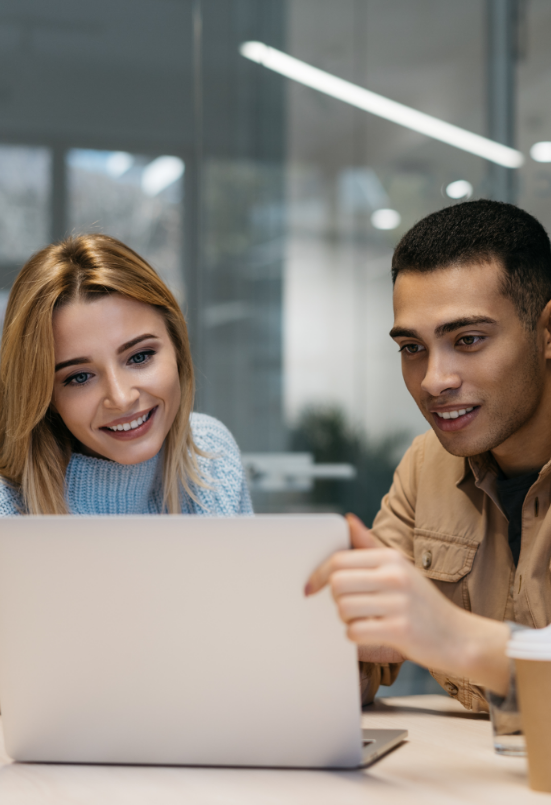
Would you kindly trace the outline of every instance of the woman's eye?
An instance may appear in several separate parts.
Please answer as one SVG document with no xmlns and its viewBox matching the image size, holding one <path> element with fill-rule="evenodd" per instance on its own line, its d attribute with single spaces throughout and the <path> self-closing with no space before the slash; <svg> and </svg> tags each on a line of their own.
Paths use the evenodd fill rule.
<svg viewBox="0 0 551 805">
<path fill-rule="evenodd" d="M 86 372 L 80 372 L 80 373 L 73 375 L 65 380 L 64 385 L 66 386 L 70 384 L 73 385 L 83 385 L 89 378 L 90 374 Z"/>
<path fill-rule="evenodd" d="M 136 365 L 142 364 L 148 361 L 155 354 L 154 350 L 148 350 L 146 351 L 142 351 L 134 355 L 129 359 L 129 363 L 138 364 Z"/>
</svg>

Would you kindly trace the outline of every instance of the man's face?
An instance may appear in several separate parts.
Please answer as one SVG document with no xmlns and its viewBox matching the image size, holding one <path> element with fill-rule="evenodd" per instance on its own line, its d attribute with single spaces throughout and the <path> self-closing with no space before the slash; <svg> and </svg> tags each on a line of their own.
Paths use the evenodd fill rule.
<svg viewBox="0 0 551 805">
<path fill-rule="evenodd" d="M 399 273 L 394 290 L 394 326 L 390 334 L 401 349 L 403 377 L 409 391 L 446 450 L 456 456 L 473 456 L 495 448 L 517 438 L 535 417 L 542 402 L 546 380 L 546 344 L 543 325 L 534 333 L 528 332 L 522 324 L 512 302 L 501 293 L 499 283 L 502 269 L 496 262 L 448 268 L 425 274 L 413 272 Z"/>
</svg>

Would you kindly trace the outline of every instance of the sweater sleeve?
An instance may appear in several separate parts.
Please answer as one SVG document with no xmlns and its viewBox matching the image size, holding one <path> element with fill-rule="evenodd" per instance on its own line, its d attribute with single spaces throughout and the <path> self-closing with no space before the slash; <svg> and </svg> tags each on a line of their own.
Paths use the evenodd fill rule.
<svg viewBox="0 0 551 805">
<path fill-rule="evenodd" d="M 11 487 L 4 481 L 0 480 L 0 517 L 5 516 L 16 516 L 22 514 L 22 509 L 20 497 L 16 490 Z"/>
</svg>

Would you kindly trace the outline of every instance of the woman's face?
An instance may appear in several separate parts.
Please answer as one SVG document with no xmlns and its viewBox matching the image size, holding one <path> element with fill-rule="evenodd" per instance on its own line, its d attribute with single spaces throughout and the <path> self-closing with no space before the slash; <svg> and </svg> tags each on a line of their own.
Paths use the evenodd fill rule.
<svg viewBox="0 0 551 805">
<path fill-rule="evenodd" d="M 159 452 L 178 411 L 181 395 L 175 350 L 167 331 L 163 317 L 154 307 L 113 293 L 93 301 L 78 301 L 67 304 L 55 311 L 53 321 L 56 368 L 52 403 L 67 427 L 88 455 L 105 458 L 127 465 L 142 462 L 151 458 Z"/>
</svg>

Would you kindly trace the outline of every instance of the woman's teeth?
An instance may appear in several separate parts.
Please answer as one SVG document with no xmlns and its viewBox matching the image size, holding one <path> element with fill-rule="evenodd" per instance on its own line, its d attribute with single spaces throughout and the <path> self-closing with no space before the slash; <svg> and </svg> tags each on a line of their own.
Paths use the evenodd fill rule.
<svg viewBox="0 0 551 805">
<path fill-rule="evenodd" d="M 440 413 L 441 412 L 436 412 L 439 417 L 445 419 L 455 419 L 468 413 L 474 409 L 474 406 L 468 408 L 455 410 L 455 411 L 444 412 Z"/>
<path fill-rule="evenodd" d="M 114 431 L 126 431 L 130 430 L 135 429 L 148 420 L 151 414 L 151 410 L 147 414 L 134 420 L 129 423 L 122 424 L 108 428 L 111 430 Z"/>
</svg>

